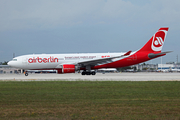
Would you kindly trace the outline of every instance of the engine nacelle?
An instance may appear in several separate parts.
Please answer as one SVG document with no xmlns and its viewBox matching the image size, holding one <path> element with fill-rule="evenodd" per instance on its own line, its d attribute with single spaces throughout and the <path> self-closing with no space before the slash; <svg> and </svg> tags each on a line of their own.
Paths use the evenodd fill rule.
<svg viewBox="0 0 180 120">
<path fill-rule="evenodd" d="M 75 73 L 75 65 L 71 64 L 66 64 L 62 65 L 62 73 Z"/>
<path fill-rule="evenodd" d="M 59 74 L 68 73 L 75 73 L 76 69 L 75 65 L 73 64 L 65 64 L 61 66 L 62 68 L 57 70 L 58 75 Z"/>
</svg>

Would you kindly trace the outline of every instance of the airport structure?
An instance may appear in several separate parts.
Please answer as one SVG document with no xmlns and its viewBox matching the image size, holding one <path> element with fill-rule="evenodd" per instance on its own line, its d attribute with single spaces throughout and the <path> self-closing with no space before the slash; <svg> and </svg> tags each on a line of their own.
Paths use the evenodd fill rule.
<svg viewBox="0 0 180 120">
<path fill-rule="evenodd" d="M 138 64 L 131 67 L 136 67 L 136 70 L 139 71 L 155 71 L 170 72 L 180 72 L 180 63 L 168 63 L 164 64 Z"/>
<path fill-rule="evenodd" d="M 165 71 L 174 72 L 180 72 L 180 63 L 171 63 L 169 64 L 158 64 L 158 71 L 162 71 L 167 72 Z"/>
<path fill-rule="evenodd" d="M 13 68 L 7 65 L 0 65 L 0 74 L 11 73 L 23 73 L 23 70 L 15 68 Z"/>
<path fill-rule="evenodd" d="M 136 64 L 138 65 L 134 65 L 131 67 L 136 67 L 136 71 L 156 71 L 158 68 L 158 64 Z"/>
</svg>

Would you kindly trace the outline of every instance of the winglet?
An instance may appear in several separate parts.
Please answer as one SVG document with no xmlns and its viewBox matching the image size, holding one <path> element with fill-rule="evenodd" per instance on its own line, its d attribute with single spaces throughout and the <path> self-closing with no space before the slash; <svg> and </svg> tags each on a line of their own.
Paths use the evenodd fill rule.
<svg viewBox="0 0 180 120">
<path fill-rule="evenodd" d="M 123 55 L 126 56 L 131 55 L 129 54 L 133 51 L 129 51 Z"/>
</svg>

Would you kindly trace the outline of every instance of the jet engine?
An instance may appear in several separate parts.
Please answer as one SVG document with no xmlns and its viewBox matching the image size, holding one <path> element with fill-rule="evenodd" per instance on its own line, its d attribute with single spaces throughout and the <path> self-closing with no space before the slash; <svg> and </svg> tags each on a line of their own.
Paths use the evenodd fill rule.
<svg viewBox="0 0 180 120">
<path fill-rule="evenodd" d="M 69 73 L 75 73 L 76 70 L 76 66 L 73 64 L 63 64 L 65 65 L 61 65 L 61 69 L 58 69 L 57 72 L 58 74 Z"/>
</svg>

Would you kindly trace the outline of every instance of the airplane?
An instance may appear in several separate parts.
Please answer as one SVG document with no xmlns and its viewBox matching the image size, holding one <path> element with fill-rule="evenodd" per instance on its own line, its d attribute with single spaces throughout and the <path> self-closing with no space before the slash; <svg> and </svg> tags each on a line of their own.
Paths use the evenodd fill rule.
<svg viewBox="0 0 180 120">
<path fill-rule="evenodd" d="M 137 64 L 157 58 L 163 56 L 172 51 L 162 52 L 161 51 L 169 28 L 167 27 L 161 27 L 151 38 L 142 48 L 138 50 L 133 52 L 131 51 L 126 52 L 110 53 L 88 53 L 68 54 L 38 54 L 24 55 L 17 57 L 13 58 L 13 60 L 9 61 L 8 64 L 10 66 L 23 69 L 26 70 L 56 70 L 58 74 L 69 73 L 74 73 L 77 71 L 83 70 L 84 71 L 80 73 L 83 75 L 94 75 L 96 74 L 95 70 L 103 68 L 117 68 L 129 66 Z M 28 76 L 28 72 L 25 72 L 25 76 Z"/>
</svg>

